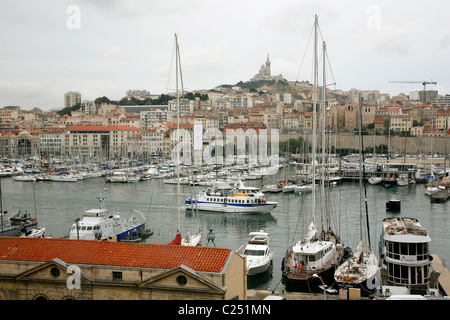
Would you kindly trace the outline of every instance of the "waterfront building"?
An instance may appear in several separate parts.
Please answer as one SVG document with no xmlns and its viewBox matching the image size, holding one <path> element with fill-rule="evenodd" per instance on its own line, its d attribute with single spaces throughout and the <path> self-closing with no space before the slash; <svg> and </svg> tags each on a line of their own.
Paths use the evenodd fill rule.
<svg viewBox="0 0 450 320">
<path fill-rule="evenodd" d="M 144 153 L 150 157 L 154 157 L 169 156 L 171 151 L 172 144 L 171 139 L 170 130 L 161 126 L 160 128 L 151 128 L 144 131 L 142 135 L 142 148 Z"/>
<path fill-rule="evenodd" d="M 56 129 L 51 131 L 45 132 L 41 132 L 39 135 L 39 148 L 41 156 L 47 157 L 50 156 L 57 156 L 61 155 L 63 137 L 64 135 L 65 129 Z"/>
<path fill-rule="evenodd" d="M 49 238 L 0 237 L 0 300 L 214 300 L 247 299 L 245 260 L 232 250 L 225 248 L 194 246 L 182 246 L 104 241 Z"/>
<path fill-rule="evenodd" d="M 64 155 L 81 157 L 82 156 L 93 156 L 116 157 L 126 154 L 127 146 L 127 139 L 132 136 L 139 134 L 142 130 L 136 127 L 128 126 L 71 126 L 64 135 L 64 139 L 62 143 L 62 151 Z"/>
</svg>

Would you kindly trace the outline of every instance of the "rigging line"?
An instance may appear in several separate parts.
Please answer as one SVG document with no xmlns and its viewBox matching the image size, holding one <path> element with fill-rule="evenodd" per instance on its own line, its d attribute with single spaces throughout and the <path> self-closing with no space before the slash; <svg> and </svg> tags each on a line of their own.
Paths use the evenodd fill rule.
<svg viewBox="0 0 450 320">
<path fill-rule="evenodd" d="M 297 75 L 296 81 L 298 81 L 301 70 L 306 56 L 306 54 L 308 50 L 309 44 L 311 40 L 312 34 L 313 36 L 314 27 L 315 26 L 313 26 L 307 45 L 306 50 L 305 48 L 305 53 L 304 53 L 300 67 Z"/>
<path fill-rule="evenodd" d="M 331 65 L 328 54 L 328 50 L 327 49 L 326 55 L 326 59 L 328 62 L 328 63 L 330 70 L 331 76 L 333 80 L 334 85 L 336 86 L 335 81 L 334 75 L 332 70 Z M 320 36 L 322 40 L 323 41 L 324 41 L 322 33 L 320 27 L 320 26 L 318 23 L 318 28 Z"/>
<path fill-rule="evenodd" d="M 167 80 L 166 93 L 170 92 L 169 91 L 169 84 L 172 72 L 172 69 L 174 57 L 175 47 L 175 43 L 176 41 L 174 40 L 172 49 L 172 53 L 169 68 L 168 78 Z"/>
<path fill-rule="evenodd" d="M 300 221 L 302 215 L 300 214 L 299 213 L 297 220 L 296 226 L 295 227 L 294 232 L 291 243 L 293 244 L 295 243 L 295 239 L 296 235 Z M 301 204 L 300 207 L 300 213 L 301 213 L 304 206 L 306 195 L 306 193 L 303 193 L 303 195 L 300 195 Z"/>
<path fill-rule="evenodd" d="M 328 61 L 328 65 L 330 70 L 332 81 L 333 84 L 334 82 L 334 86 L 336 89 L 336 83 L 333 72 L 331 66 L 331 65 L 328 54 L 328 50 L 327 49 L 326 56 L 326 60 Z"/>
</svg>

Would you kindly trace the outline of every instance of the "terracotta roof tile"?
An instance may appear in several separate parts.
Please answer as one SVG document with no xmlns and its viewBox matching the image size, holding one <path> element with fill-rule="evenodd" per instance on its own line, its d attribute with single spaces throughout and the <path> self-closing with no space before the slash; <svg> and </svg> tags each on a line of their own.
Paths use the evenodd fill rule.
<svg viewBox="0 0 450 320">
<path fill-rule="evenodd" d="M 133 126 L 111 126 L 91 125 L 73 125 L 67 130 L 70 131 L 138 131 L 143 130 Z"/>
<path fill-rule="evenodd" d="M 146 268 L 169 269 L 184 265 L 196 271 L 215 272 L 221 272 L 225 266 L 233 250 L 225 248 L 176 246 L 141 243 L 111 242 L 105 241 L 46 238 L 6 237 L 0 237 L 0 260 L 33 261 L 47 262 L 57 258 L 67 263 L 136 267 Z"/>
</svg>

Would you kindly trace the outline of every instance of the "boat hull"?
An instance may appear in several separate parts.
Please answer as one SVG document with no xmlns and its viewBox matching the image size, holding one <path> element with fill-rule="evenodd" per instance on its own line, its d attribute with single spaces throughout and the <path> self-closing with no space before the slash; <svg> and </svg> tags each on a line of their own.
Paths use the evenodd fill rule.
<svg viewBox="0 0 450 320">
<path fill-rule="evenodd" d="M 266 272 L 269 268 L 271 264 L 271 261 L 269 260 L 268 259 L 265 263 L 257 266 L 255 266 L 248 268 L 247 273 L 248 276 L 255 276 Z"/>
<path fill-rule="evenodd" d="M 313 276 L 305 277 L 299 277 L 291 274 L 283 273 L 282 277 L 282 281 L 285 286 L 286 291 L 291 292 L 300 292 L 321 293 L 324 291 L 319 287 L 322 286 L 322 280 L 328 287 L 335 287 L 334 273 L 335 269 L 334 266 L 316 274 L 321 278 L 312 277 Z"/>
<path fill-rule="evenodd" d="M 102 240 L 108 240 L 108 237 L 114 236 L 117 237 L 116 239 L 118 242 L 128 240 L 128 235 L 132 235 L 133 237 L 133 233 L 142 234 L 145 232 L 145 223 L 146 222 L 142 223 L 122 231 L 116 234 L 112 235 L 110 235 L 107 237 L 102 238 Z"/>
<path fill-rule="evenodd" d="M 195 210 L 210 211 L 230 213 L 270 213 L 278 204 L 273 202 L 268 202 L 261 204 L 250 204 L 214 203 L 210 203 L 198 201 L 198 203 L 194 202 L 196 201 L 186 200 L 186 208 L 188 209 Z"/>
</svg>

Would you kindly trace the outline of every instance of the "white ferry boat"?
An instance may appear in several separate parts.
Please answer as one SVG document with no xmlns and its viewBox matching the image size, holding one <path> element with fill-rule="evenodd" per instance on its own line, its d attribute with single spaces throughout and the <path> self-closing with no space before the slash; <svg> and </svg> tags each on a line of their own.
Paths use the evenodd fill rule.
<svg viewBox="0 0 450 320">
<path fill-rule="evenodd" d="M 261 192 L 259 188 L 253 187 L 247 187 L 239 180 L 233 189 L 229 184 L 225 183 L 208 189 L 204 189 L 198 194 L 194 200 L 188 199 L 185 201 L 187 209 L 233 213 L 270 213 L 278 204 L 278 202 L 271 202 L 266 200 L 265 195 Z"/>
<path fill-rule="evenodd" d="M 87 210 L 81 219 L 72 225 L 69 235 L 69 239 L 100 240 L 106 240 L 110 237 L 116 237 L 116 241 L 125 241 L 143 235 L 145 232 L 145 226 L 146 220 L 142 213 L 142 212 L 135 210 L 131 212 L 128 218 L 123 218 L 118 214 L 110 214 L 104 206 L 104 201 L 105 197 L 99 197 L 100 203 L 100 208 Z"/>
</svg>

